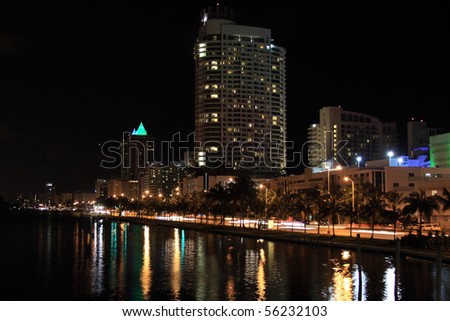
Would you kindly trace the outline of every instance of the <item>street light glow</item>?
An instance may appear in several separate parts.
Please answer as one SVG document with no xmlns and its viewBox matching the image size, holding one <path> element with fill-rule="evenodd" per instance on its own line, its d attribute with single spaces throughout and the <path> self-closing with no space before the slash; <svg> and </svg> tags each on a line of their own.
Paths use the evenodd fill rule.
<svg viewBox="0 0 450 321">
<path fill-rule="evenodd" d="M 351 178 L 347 177 L 344 177 L 344 180 L 347 181 L 351 181 L 352 189 L 352 210 L 354 213 L 355 209 L 355 187 L 354 182 Z"/>
<path fill-rule="evenodd" d="M 394 155 L 393 151 L 389 151 L 387 154 L 387 155 L 389 158 L 389 162 L 388 166 L 391 166 L 391 159 Z"/>
<path fill-rule="evenodd" d="M 329 194 L 331 189 L 330 172 L 332 170 L 341 170 L 342 168 L 342 166 L 341 165 L 337 165 L 334 169 L 330 167 L 328 165 L 324 167 L 327 169 L 327 182 L 328 188 L 328 192 Z"/>
</svg>

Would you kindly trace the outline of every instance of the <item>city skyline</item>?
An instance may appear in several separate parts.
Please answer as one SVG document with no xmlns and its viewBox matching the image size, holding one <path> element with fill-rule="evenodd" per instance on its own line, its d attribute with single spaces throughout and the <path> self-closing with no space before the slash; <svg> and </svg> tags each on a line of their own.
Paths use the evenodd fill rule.
<svg viewBox="0 0 450 321">
<path fill-rule="evenodd" d="M 202 9 L 216 4 L 210 1 L 174 6 L 160 4 L 144 7 L 139 2 L 53 5 L 47 7 L 27 1 L 18 1 L 1 12 L 0 38 L 1 100 L 0 136 L 2 179 L 0 195 L 12 200 L 17 194 L 42 189 L 48 181 L 53 182 L 58 191 L 93 189 L 95 179 L 115 175 L 98 167 L 101 159 L 100 145 L 107 140 L 120 139 L 123 131 L 130 131 L 142 121 L 149 133 L 158 140 L 166 140 L 178 132 L 187 135 L 194 131 L 194 64 L 192 54 Z M 350 8 L 338 3 L 322 8 L 318 3 L 297 5 L 282 0 L 277 7 L 259 6 L 241 2 L 223 1 L 222 5 L 232 8 L 240 24 L 270 28 L 277 44 L 287 49 L 287 137 L 299 146 L 306 142 L 307 126 L 318 121 L 318 111 L 325 106 L 340 105 L 347 110 L 366 113 L 387 122 L 397 121 L 402 144 L 406 143 L 406 122 L 412 117 L 426 121 L 430 127 L 447 128 L 446 118 L 439 115 L 448 107 L 446 76 L 448 69 L 445 46 L 446 17 L 441 7 L 431 4 L 411 4 L 405 15 L 401 8 L 377 6 L 368 11 L 363 6 Z"/>
</svg>

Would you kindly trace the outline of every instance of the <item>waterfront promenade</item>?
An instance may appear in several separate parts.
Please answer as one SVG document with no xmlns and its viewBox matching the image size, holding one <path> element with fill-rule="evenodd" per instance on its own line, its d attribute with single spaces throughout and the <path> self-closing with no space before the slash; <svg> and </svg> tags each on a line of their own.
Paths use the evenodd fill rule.
<svg viewBox="0 0 450 321">
<path fill-rule="evenodd" d="M 211 221 L 207 224 L 205 219 L 184 218 L 179 216 L 146 216 L 128 215 L 124 216 L 74 212 L 68 211 L 64 212 L 26 211 L 18 211 L 4 215 L 25 216 L 41 216 L 46 215 L 58 217 L 67 216 L 78 219 L 87 218 L 98 220 L 108 220 L 153 226 L 197 230 L 205 232 L 274 241 L 289 242 L 314 246 L 328 247 L 384 253 L 392 255 L 401 255 L 411 258 L 421 259 L 450 265 L 449 235 L 437 238 L 424 236 L 425 246 L 419 247 L 410 246 L 405 239 L 410 238 L 414 241 L 418 241 L 416 235 L 401 231 L 396 232 L 394 237 L 393 231 L 385 230 L 375 230 L 371 239 L 372 230 L 354 225 L 351 238 L 348 226 L 344 225 L 335 225 L 333 234 L 331 226 L 321 226 L 318 231 L 318 226 L 301 226 L 294 222 L 279 222 L 274 226 L 267 228 L 267 226 L 258 226 L 252 222 L 246 222 L 244 227 L 240 226 L 239 221 L 225 220 L 222 225 L 217 221 Z"/>
<path fill-rule="evenodd" d="M 445 242 L 439 242 L 439 250 L 435 245 L 437 239 L 433 238 L 428 241 L 428 248 L 415 248 L 402 244 L 401 238 L 409 233 L 402 232 L 396 233 L 396 240 L 394 240 L 392 233 L 388 233 L 381 231 L 383 233 L 374 233 L 374 238 L 371 238 L 372 230 L 362 229 L 355 227 L 350 238 L 349 231 L 345 226 L 335 226 L 335 235 L 326 227 L 321 227 L 321 233 L 317 235 L 317 230 L 313 231 L 310 229 L 279 228 L 263 229 L 254 227 L 254 224 L 248 224 L 244 228 L 234 222 L 230 226 L 230 222 L 222 225 L 217 223 L 213 224 L 208 224 L 203 222 L 191 221 L 183 221 L 181 218 L 155 217 L 117 216 L 88 214 L 92 218 L 112 220 L 140 224 L 165 227 L 199 230 L 204 232 L 230 235 L 274 241 L 291 242 L 308 245 L 316 246 L 335 247 L 358 251 L 369 251 L 389 254 L 394 255 L 402 255 L 413 258 L 434 261 L 439 260 L 439 263 L 450 264 L 450 250 L 442 244 Z M 448 242 L 448 235 L 445 240 Z M 389 238 L 385 237 L 389 234 Z"/>
</svg>

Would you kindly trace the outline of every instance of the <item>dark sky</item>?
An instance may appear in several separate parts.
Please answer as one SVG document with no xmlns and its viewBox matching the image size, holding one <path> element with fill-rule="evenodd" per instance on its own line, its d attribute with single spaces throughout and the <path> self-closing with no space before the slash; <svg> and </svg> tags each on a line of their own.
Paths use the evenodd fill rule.
<svg viewBox="0 0 450 321">
<path fill-rule="evenodd" d="M 0 195 L 12 200 L 18 193 L 41 191 L 47 181 L 53 182 L 61 193 L 78 190 L 92 191 L 96 177 L 113 177 L 117 172 L 102 170 L 99 165 L 101 160 L 100 145 L 108 140 L 120 140 L 122 132 L 138 126 L 142 120 L 148 131 L 158 139 L 168 139 L 176 132 L 186 135 L 193 131 L 193 46 L 200 23 L 199 14 L 202 9 L 216 3 L 212 1 L 159 2 L 138 0 L 80 1 L 42 1 L 3 0 L 0 5 Z M 335 2 L 279 0 L 267 5 L 260 1 L 221 1 L 225 5 L 234 9 L 237 23 L 270 28 L 275 43 L 287 48 L 287 93 L 288 137 L 300 149 L 305 140 L 307 125 L 318 121 L 318 110 L 324 106 L 341 105 L 344 109 L 376 115 L 383 121 L 396 121 L 404 140 L 406 121 L 413 117 L 427 121 L 430 127 L 448 127 L 449 93 L 449 12 L 443 4 L 421 1 L 392 5 L 393 1 L 379 2 Z"/>
</svg>

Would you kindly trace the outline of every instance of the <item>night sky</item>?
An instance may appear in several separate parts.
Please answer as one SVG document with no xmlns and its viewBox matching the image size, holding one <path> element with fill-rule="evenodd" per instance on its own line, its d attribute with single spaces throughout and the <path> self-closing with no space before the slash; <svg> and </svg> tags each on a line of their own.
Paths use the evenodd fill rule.
<svg viewBox="0 0 450 321">
<path fill-rule="evenodd" d="M 204 7 L 216 5 L 214 1 L 159 2 L 138 0 L 108 1 L 55 1 L 44 5 L 40 1 L 2 0 L 0 7 L 0 195 L 12 201 L 18 193 L 42 192 L 46 182 L 53 182 L 59 192 L 83 191 L 93 192 L 95 178 L 107 178 L 117 175 L 117 171 L 102 170 L 99 165 L 101 160 L 100 145 L 108 140 L 120 140 L 123 131 L 131 130 L 143 121 L 147 131 L 159 140 L 167 140 L 176 132 L 186 135 L 194 130 L 194 74 L 193 47 L 200 24 L 199 13 Z M 355 5 L 339 2 L 277 0 L 271 6 L 259 1 L 220 1 L 224 5 L 234 9 L 237 23 L 270 28 L 275 43 L 287 49 L 287 99 L 288 137 L 299 149 L 306 140 L 307 125 L 318 121 L 318 110 L 324 106 L 339 105 L 348 110 L 362 112 L 379 117 L 383 121 L 397 121 L 404 146 L 406 143 L 406 122 L 412 117 L 425 120 L 430 127 L 448 128 L 449 92 L 449 11 L 441 4 L 413 1 L 393 6 L 391 2 L 359 2 Z"/>
</svg>

